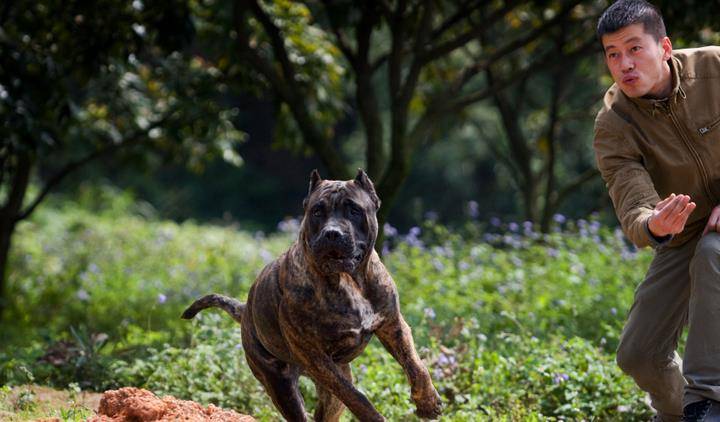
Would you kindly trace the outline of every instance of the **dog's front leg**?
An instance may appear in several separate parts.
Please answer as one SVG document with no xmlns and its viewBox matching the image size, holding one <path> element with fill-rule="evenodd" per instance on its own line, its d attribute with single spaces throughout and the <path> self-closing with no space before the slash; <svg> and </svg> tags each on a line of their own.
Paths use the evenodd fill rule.
<svg viewBox="0 0 720 422">
<path fill-rule="evenodd" d="M 386 420 L 374 407 L 363 393 L 356 389 L 352 383 L 352 379 L 348 377 L 350 371 L 345 371 L 337 364 L 326 353 L 311 342 L 309 342 L 282 317 L 284 313 L 280 312 L 281 329 L 294 357 L 298 360 L 307 375 L 317 384 L 337 397 L 361 422 L 381 422 Z"/>
<path fill-rule="evenodd" d="M 428 370 L 422 362 L 416 352 L 410 328 L 404 320 L 400 313 L 384 323 L 375 333 L 384 346 L 401 365 L 411 386 L 411 395 L 416 407 L 418 416 L 431 419 L 436 418 L 441 414 L 441 403 L 439 395 L 432 383 Z"/>
<path fill-rule="evenodd" d="M 377 411 L 364 394 L 355 388 L 351 381 L 347 379 L 340 367 L 328 356 L 323 354 L 321 355 L 306 353 L 301 358 L 306 374 L 312 378 L 314 382 L 322 386 L 334 395 L 361 421 L 366 422 L 382 422 L 386 419 Z"/>
</svg>

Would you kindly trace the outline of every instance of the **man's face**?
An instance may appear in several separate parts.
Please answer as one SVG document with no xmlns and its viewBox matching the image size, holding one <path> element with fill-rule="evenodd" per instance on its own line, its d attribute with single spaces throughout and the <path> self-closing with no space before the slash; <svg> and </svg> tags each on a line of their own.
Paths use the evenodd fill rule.
<svg viewBox="0 0 720 422">
<path fill-rule="evenodd" d="M 644 24 L 637 23 L 625 27 L 615 32 L 606 34 L 601 37 L 605 53 L 605 61 L 615 82 L 628 97 L 642 97 L 647 95 L 652 97 L 661 98 L 667 96 L 670 92 L 672 82 L 667 62 L 672 54 L 672 46 L 668 37 L 664 37 L 658 41 L 644 30 Z"/>
</svg>

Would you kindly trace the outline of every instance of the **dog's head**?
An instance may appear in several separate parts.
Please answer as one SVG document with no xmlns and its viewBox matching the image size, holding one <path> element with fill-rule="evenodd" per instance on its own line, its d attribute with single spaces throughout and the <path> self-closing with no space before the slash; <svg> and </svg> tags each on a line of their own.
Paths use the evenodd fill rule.
<svg viewBox="0 0 720 422">
<path fill-rule="evenodd" d="M 376 193 L 372 182 L 364 171 L 359 169 L 356 178 L 348 181 L 322 180 L 316 169 L 311 174 L 309 192 L 303 203 L 304 215 L 301 230 L 301 240 L 317 269 L 325 274 L 333 274 L 343 272 L 352 274 L 364 263 L 374 247 L 378 229 L 376 213 L 381 203 Z"/>
</svg>

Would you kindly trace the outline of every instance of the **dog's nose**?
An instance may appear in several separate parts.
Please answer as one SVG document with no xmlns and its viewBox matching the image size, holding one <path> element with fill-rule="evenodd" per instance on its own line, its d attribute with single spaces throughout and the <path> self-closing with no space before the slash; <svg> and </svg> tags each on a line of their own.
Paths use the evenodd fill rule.
<svg viewBox="0 0 720 422">
<path fill-rule="evenodd" d="M 325 239 L 329 241 L 336 241 L 342 238 L 342 234 L 343 235 L 341 231 L 337 229 L 327 229 L 324 234 Z"/>
</svg>

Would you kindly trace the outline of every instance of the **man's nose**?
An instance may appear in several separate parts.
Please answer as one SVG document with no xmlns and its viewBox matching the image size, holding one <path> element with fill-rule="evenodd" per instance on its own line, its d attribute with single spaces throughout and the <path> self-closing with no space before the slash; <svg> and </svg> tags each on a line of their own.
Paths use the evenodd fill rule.
<svg viewBox="0 0 720 422">
<path fill-rule="evenodd" d="M 626 55 L 622 57 L 621 62 L 621 70 L 624 72 L 632 71 L 634 68 L 634 61 Z"/>
</svg>

